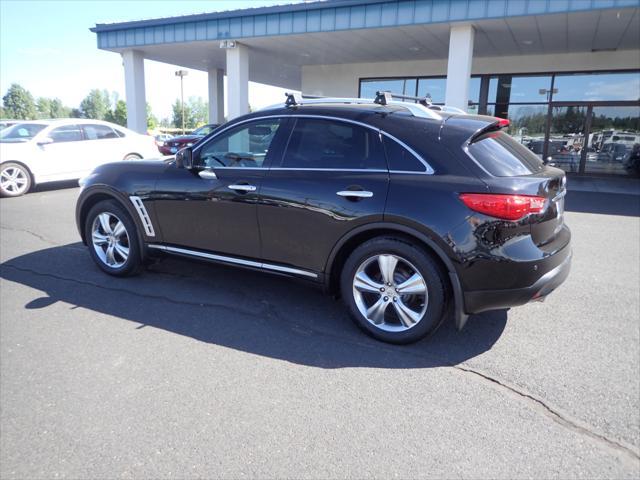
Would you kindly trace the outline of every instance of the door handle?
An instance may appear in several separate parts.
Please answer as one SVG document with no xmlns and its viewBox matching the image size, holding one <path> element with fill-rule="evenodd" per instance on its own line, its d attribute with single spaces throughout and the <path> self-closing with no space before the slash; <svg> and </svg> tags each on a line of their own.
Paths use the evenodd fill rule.
<svg viewBox="0 0 640 480">
<path fill-rule="evenodd" d="M 244 184 L 231 184 L 233 185 L 228 185 L 228 188 L 232 190 L 239 191 L 248 192 L 252 192 L 256 191 L 256 187 L 252 185 Z"/>
<path fill-rule="evenodd" d="M 198 173 L 198 174 L 201 178 L 206 179 L 217 179 L 217 178 L 216 174 L 212 171 L 208 170 L 203 170 Z"/>
<path fill-rule="evenodd" d="M 369 198 L 373 197 L 373 192 L 369 191 L 357 190 L 346 190 L 344 191 L 338 191 L 337 194 L 339 196 L 346 197 L 365 198 Z"/>
</svg>

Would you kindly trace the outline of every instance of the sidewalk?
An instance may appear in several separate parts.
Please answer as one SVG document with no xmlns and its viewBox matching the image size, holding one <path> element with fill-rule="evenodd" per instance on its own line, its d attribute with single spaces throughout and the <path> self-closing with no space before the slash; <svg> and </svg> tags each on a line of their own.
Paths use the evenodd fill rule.
<svg viewBox="0 0 640 480">
<path fill-rule="evenodd" d="M 640 178 L 614 177 L 583 177 L 567 175 L 567 187 L 568 191 L 577 191 L 620 194 L 632 195 L 636 195 L 640 196 Z"/>
</svg>

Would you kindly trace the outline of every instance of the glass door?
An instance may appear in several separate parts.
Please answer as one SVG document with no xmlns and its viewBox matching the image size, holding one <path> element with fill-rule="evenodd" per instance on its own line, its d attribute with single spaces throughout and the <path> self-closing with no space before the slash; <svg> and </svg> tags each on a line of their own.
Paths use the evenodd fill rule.
<svg viewBox="0 0 640 480">
<path fill-rule="evenodd" d="M 548 139 L 543 152 L 548 163 L 562 169 L 568 173 L 580 173 L 584 157 L 586 157 L 585 140 L 590 107 L 582 105 L 569 105 L 567 106 L 552 106 Z"/>
</svg>

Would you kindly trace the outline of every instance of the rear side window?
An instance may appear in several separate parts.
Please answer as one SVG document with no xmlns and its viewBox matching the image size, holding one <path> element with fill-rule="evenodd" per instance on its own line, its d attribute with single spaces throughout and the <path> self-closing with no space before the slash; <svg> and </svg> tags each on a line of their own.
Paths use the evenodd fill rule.
<svg viewBox="0 0 640 480">
<path fill-rule="evenodd" d="M 283 168 L 322 169 L 341 169 L 386 170 L 387 166 L 378 134 L 373 130 L 346 122 L 318 119 L 298 118 L 292 132 L 282 164 Z"/>
<path fill-rule="evenodd" d="M 82 126 L 87 139 L 92 140 L 106 139 L 119 138 L 112 128 L 104 125 L 90 124 L 84 124 Z"/>
<path fill-rule="evenodd" d="M 78 125 L 65 125 L 52 130 L 49 134 L 49 137 L 56 143 L 70 142 L 79 141 L 83 140 L 82 131 Z"/>
<path fill-rule="evenodd" d="M 425 172 L 426 170 L 425 166 L 408 150 L 397 142 L 383 135 L 383 143 L 389 166 L 389 170 L 393 171 L 412 172 Z"/>
<path fill-rule="evenodd" d="M 492 175 L 500 177 L 504 177 L 535 174 L 543 170 L 544 166 L 543 162 L 530 150 L 502 131 L 485 133 L 480 136 L 471 143 L 468 148 L 470 154 L 480 165 Z"/>
</svg>

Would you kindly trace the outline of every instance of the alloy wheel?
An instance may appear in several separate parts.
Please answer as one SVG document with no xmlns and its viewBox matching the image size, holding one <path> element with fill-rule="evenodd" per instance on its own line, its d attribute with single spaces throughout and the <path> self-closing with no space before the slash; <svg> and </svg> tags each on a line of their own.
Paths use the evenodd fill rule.
<svg viewBox="0 0 640 480">
<path fill-rule="evenodd" d="M 0 171 L 0 188 L 8 195 L 16 196 L 25 193 L 29 183 L 28 173 L 16 166 L 8 166 Z"/>
<path fill-rule="evenodd" d="M 129 257 L 129 250 L 130 242 L 129 235 L 124 224 L 115 214 L 108 212 L 102 212 L 95 217 L 92 226 L 92 245 L 99 259 L 107 266 L 111 268 L 119 268 L 123 266 Z"/>
<path fill-rule="evenodd" d="M 428 292 L 426 282 L 416 267 L 402 257 L 390 254 L 381 254 L 369 258 L 360 264 L 353 278 L 353 293 L 356 305 L 359 311 L 366 320 L 381 330 L 392 332 L 400 332 L 405 331 L 417 325 L 426 313 L 428 305 Z"/>
</svg>

